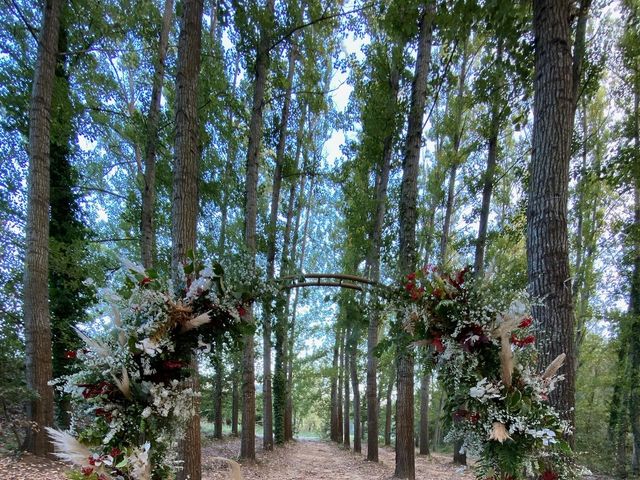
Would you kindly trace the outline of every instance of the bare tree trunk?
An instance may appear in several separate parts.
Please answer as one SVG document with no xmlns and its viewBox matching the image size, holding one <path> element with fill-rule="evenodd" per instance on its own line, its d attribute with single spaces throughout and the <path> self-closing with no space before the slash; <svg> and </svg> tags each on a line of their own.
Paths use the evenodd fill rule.
<svg viewBox="0 0 640 480">
<path fill-rule="evenodd" d="M 638 240 L 640 232 L 640 174 L 637 167 L 634 172 L 633 184 L 634 198 L 634 221 L 631 230 L 633 237 L 629 240 L 632 249 L 633 269 L 631 275 L 631 284 L 628 309 L 630 325 L 629 366 L 629 375 L 628 384 L 630 388 L 629 397 L 629 421 L 633 438 L 632 451 L 632 475 L 640 475 L 640 241 Z M 636 152 L 640 152 L 640 77 L 637 60 L 636 62 L 636 75 L 634 97 L 634 144 Z"/>
<path fill-rule="evenodd" d="M 449 241 L 451 219 L 453 214 L 455 199 L 455 189 L 457 170 L 461 162 L 459 157 L 460 147 L 464 131 L 463 104 L 464 88 L 466 79 L 468 55 L 467 54 L 467 45 L 465 43 L 462 55 L 459 79 L 458 80 L 458 102 L 454 113 L 455 117 L 456 130 L 453 140 L 453 148 L 454 158 L 450 167 L 447 193 L 447 197 L 440 248 L 440 267 L 444 268 L 447 263 L 448 239 Z"/>
<path fill-rule="evenodd" d="M 360 398 L 357 362 L 357 329 L 352 336 L 352 344 L 350 350 L 350 358 L 349 363 L 350 367 L 353 396 L 353 407 L 354 429 L 354 436 L 353 451 L 357 453 L 361 453 L 361 423 Z"/>
<path fill-rule="evenodd" d="M 540 347 L 539 367 L 543 369 L 559 354 L 566 353 L 565 379 L 550 396 L 551 404 L 556 407 L 564 418 L 574 424 L 575 388 L 574 322 L 568 254 L 567 210 L 570 149 L 573 110 L 572 93 L 572 59 L 570 45 L 570 19 L 571 1 L 534 0 L 534 26 L 536 59 L 534 82 L 534 116 L 530 190 L 527 214 L 527 255 L 530 294 L 543 303 L 534 305 L 532 314 L 539 324 L 538 339 Z"/>
<path fill-rule="evenodd" d="M 346 336 L 346 332 L 340 337 L 339 349 L 338 372 L 337 404 L 337 440 L 339 444 L 343 444 L 343 434 L 344 430 L 343 425 L 343 382 L 344 360 L 344 336 Z"/>
<path fill-rule="evenodd" d="M 295 336 L 296 317 L 299 289 L 296 289 L 292 309 L 291 322 L 289 328 L 288 348 L 287 361 L 288 365 L 287 370 L 287 400 L 285 412 L 285 441 L 293 439 L 292 411 L 293 409 L 292 389 L 293 381 L 293 367 Z M 312 201 L 314 197 L 315 177 L 310 183 L 309 192 L 305 215 L 305 220 L 303 228 L 298 268 L 301 270 L 304 264 Z M 300 216 L 297 216 L 294 234 L 294 240 L 292 244 L 294 252 L 297 245 L 297 235 L 299 224 Z M 304 195 L 304 182 L 301 182 L 301 196 L 299 199 L 300 210 L 303 203 Z M 295 255 L 292 255 L 292 259 L 295 260 Z M 306 166 L 308 161 L 304 161 Z"/>
<path fill-rule="evenodd" d="M 349 381 L 350 373 L 350 355 L 348 351 L 349 345 L 348 347 L 350 333 L 350 329 L 346 328 L 344 336 L 344 339 L 342 347 L 343 365 L 342 373 L 344 385 L 344 404 L 343 427 L 343 444 L 348 448 L 350 448 L 350 379 Z"/>
<path fill-rule="evenodd" d="M 223 392 L 224 370 L 224 366 L 222 361 L 223 349 L 222 338 L 217 338 L 215 342 L 214 361 L 215 386 L 214 389 L 214 438 L 222 439 L 223 419 L 222 414 Z"/>
<path fill-rule="evenodd" d="M 340 332 L 336 329 L 334 346 L 333 351 L 332 369 L 333 373 L 331 381 L 331 410 L 330 433 L 331 440 L 338 442 L 338 417 L 339 419 L 338 410 L 338 396 L 339 358 Z"/>
<path fill-rule="evenodd" d="M 232 389 L 232 412 L 231 425 L 232 435 L 238 437 L 239 406 L 239 380 L 237 372 L 239 369 L 239 362 L 234 361 L 234 369 Z"/>
<path fill-rule="evenodd" d="M 390 446 L 391 444 L 392 412 L 392 397 L 393 389 L 395 382 L 395 376 L 393 370 L 390 376 L 386 394 L 385 417 L 385 421 L 384 446 Z"/>
<path fill-rule="evenodd" d="M 259 156 L 262 132 L 264 100 L 269 61 L 270 34 L 268 25 L 262 25 L 260 29 L 260 39 L 256 55 L 254 87 L 251 117 L 249 127 L 249 135 L 247 151 L 245 200 L 245 230 L 244 235 L 245 247 L 255 263 L 256 245 L 257 198 L 257 191 L 259 168 Z M 255 460 L 255 376 L 254 353 L 254 333 L 244 335 L 243 362 L 243 408 L 240 459 Z M 274 12 L 274 0 L 267 0 L 266 9 L 267 22 L 271 22 Z M 254 326 L 253 309 L 250 305 L 246 310 L 244 321 Z"/>
<path fill-rule="evenodd" d="M 144 162 L 141 225 L 141 247 L 142 263 L 145 269 L 149 269 L 153 267 L 155 251 L 155 235 L 154 218 L 156 155 L 158 139 L 158 127 L 161 105 L 161 100 L 169 35 L 172 23 L 173 9 L 173 0 L 165 0 L 158 49 L 158 55 L 155 66 L 150 107 L 147 119 L 147 135 Z"/>
<path fill-rule="evenodd" d="M 424 115 L 428 74 L 431 58 L 432 33 L 435 8 L 433 1 L 423 4 L 420 19 L 418 46 L 415 74 L 412 86 L 410 111 L 408 121 L 405 154 L 403 160 L 403 171 L 399 215 L 400 230 L 399 241 L 399 275 L 406 275 L 415 269 L 416 255 L 417 185 L 420 147 L 422 138 L 422 122 Z M 395 476 L 399 478 L 407 478 L 411 480 L 415 479 L 415 450 L 413 445 L 414 429 L 414 358 L 407 345 L 399 345 L 397 368 L 396 437 L 396 455 Z"/>
<path fill-rule="evenodd" d="M 271 327 L 272 305 L 267 301 L 264 306 L 264 334 L 263 343 L 264 347 L 263 362 L 264 367 L 263 394 L 263 418 L 264 427 L 263 442 L 265 450 L 271 450 L 273 446 L 273 414 L 275 414 L 276 422 L 276 440 L 279 444 L 284 442 L 284 411 L 286 403 L 286 382 L 283 369 L 278 369 L 278 376 L 273 387 L 273 394 L 276 400 L 275 413 L 272 396 L 271 371 Z M 282 180 L 282 171 L 283 167 L 294 75 L 295 71 L 295 48 L 291 44 L 289 54 L 289 62 L 286 91 L 284 101 L 277 149 L 272 191 L 270 216 L 268 228 L 267 255 L 267 280 L 273 279 L 275 267 L 277 228 L 277 221 Z M 275 361 L 282 365 L 284 355 L 283 346 L 284 328 L 283 322 L 278 322 L 276 329 L 277 342 L 276 356 L 282 357 Z"/>
<path fill-rule="evenodd" d="M 479 220 L 478 236 L 475 244 L 474 274 L 476 278 L 482 278 L 484 271 L 484 263 L 490 207 L 494 183 L 495 170 L 497 165 L 498 147 L 498 137 L 500 126 L 500 110 L 499 106 L 501 89 L 496 86 L 493 96 L 491 108 L 491 115 L 489 131 L 487 163 L 484 175 L 483 183 L 482 202 Z M 499 66 L 502 62 L 502 54 L 503 48 L 502 41 L 498 41 L 496 61 Z"/>
<path fill-rule="evenodd" d="M 384 139 L 382 163 L 379 171 L 376 176 L 376 211 L 374 219 L 374 225 L 370 236 L 371 240 L 370 247 L 367 257 L 367 265 L 366 269 L 371 280 L 379 281 L 380 275 L 380 253 L 382 241 L 382 232 L 386 210 L 387 192 L 393 149 L 393 142 L 397 128 L 393 128 Z M 378 401 L 376 397 L 377 385 L 377 371 L 378 361 L 374 353 L 378 342 L 379 314 L 375 308 L 369 319 L 367 343 L 367 382 L 366 386 L 367 408 L 367 460 L 378 462 Z M 390 96 L 394 105 L 393 109 L 395 113 L 399 89 L 399 72 L 394 60 L 392 60 L 393 64 L 389 78 L 391 89 Z"/>
<path fill-rule="evenodd" d="M 200 153 L 197 101 L 198 78 L 200 69 L 201 35 L 203 8 L 203 0 L 185 0 L 179 38 L 176 83 L 176 125 L 175 154 L 173 180 L 172 227 L 172 274 L 176 288 L 185 288 L 180 282 L 180 271 L 190 251 L 195 251 L 198 207 L 199 151 Z M 201 480 L 201 464 L 199 399 L 195 397 L 193 407 L 195 412 L 179 445 L 180 457 L 183 461 L 183 469 L 179 472 L 178 479 Z M 199 390 L 197 360 L 194 354 L 192 358 L 193 373 L 188 385 L 196 391 Z"/>
<path fill-rule="evenodd" d="M 422 455 L 430 455 L 429 444 L 429 404 L 430 398 L 429 394 L 431 373 L 431 368 L 425 364 L 428 362 L 424 362 L 423 369 L 420 379 L 420 422 L 419 445 L 419 453 Z"/>
<path fill-rule="evenodd" d="M 51 123 L 51 108 L 58 42 L 62 0 L 46 0 L 44 4 L 42 25 L 38 42 L 38 53 L 32 88 L 29 117 L 29 162 L 25 260 L 23 283 L 24 296 L 23 303 L 25 334 L 26 383 L 28 388 L 38 396 L 27 402 L 27 417 L 34 427 L 27 430 L 23 448 L 36 455 L 43 456 L 51 452 L 52 448 L 44 428 L 53 425 L 54 396 L 52 387 L 47 384 L 52 379 L 52 353 L 48 287 L 49 259 L 50 155 Z"/>
</svg>

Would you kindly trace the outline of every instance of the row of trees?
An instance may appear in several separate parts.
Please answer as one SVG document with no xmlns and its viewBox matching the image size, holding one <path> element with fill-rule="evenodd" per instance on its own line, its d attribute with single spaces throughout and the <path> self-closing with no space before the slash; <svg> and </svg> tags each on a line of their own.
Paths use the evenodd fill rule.
<svg viewBox="0 0 640 480">
<path fill-rule="evenodd" d="M 389 283 L 416 269 L 423 260 L 445 270 L 469 262 L 480 277 L 488 267 L 500 285 L 529 288 L 543 302 L 536 308 L 545 365 L 560 352 L 568 353 L 566 381 L 551 400 L 574 422 L 575 373 L 588 328 L 607 295 L 627 296 L 628 312 L 610 325 L 618 340 L 617 378 L 612 384 L 608 439 L 617 445 L 618 467 L 625 469 L 628 431 L 634 441 L 633 468 L 638 470 L 640 346 L 639 339 L 638 170 L 638 4 L 632 0 L 613 5 L 624 25 L 609 23 L 607 9 L 588 0 L 525 4 L 421 1 L 353 4 L 306 2 L 232 2 L 195 0 L 88 5 L 75 1 L 47 0 L 41 15 L 35 3 L 24 0 L 3 6 L 7 43 L 2 61 L 3 149 L 11 161 L 3 165 L 3 215 L 8 241 L 4 258 L 3 332 L 21 323 L 15 312 L 23 309 L 27 389 L 37 394 L 29 404 L 28 419 L 42 426 L 53 423 L 53 394 L 46 381 L 69 367 L 63 355 L 79 343 L 69 325 L 86 318 L 94 293 L 87 276 L 102 284 L 116 261 L 110 250 L 117 249 L 151 267 L 174 275 L 189 250 L 224 259 L 242 253 L 270 279 L 304 270 L 341 270 Z M 418 435 L 422 454 L 428 452 L 429 361 L 400 344 L 393 355 L 396 373 L 379 372 L 376 348 L 381 334 L 396 322 L 362 306 L 376 300 L 337 295 L 335 331 L 314 327 L 298 308 L 311 299 L 296 291 L 247 310 L 241 350 L 228 338 L 214 345 L 216 433 L 222 434 L 222 380 L 227 362 L 242 370 L 241 385 L 233 381 L 234 425 L 242 408 L 241 458 L 255 459 L 256 331 L 261 329 L 263 448 L 292 439 L 296 376 L 309 364 L 296 356 L 310 339 L 320 343 L 327 357 L 330 386 L 330 438 L 349 441 L 349 398 L 353 390 L 354 450 L 360 450 L 362 418 L 366 418 L 367 458 L 378 460 L 381 396 L 386 396 L 385 441 L 391 436 L 392 377 L 397 384 L 395 424 L 396 476 L 414 478 L 414 439 Z M 200 478 L 199 418 L 195 418 L 184 442 L 185 474 Z M 615 274 L 630 281 L 616 292 L 607 291 L 597 273 L 612 271 L 603 259 L 610 254 L 620 259 Z M 39 455 L 50 448 L 41 430 L 30 429 L 23 445 Z M 341 159 L 327 158 L 326 141 L 339 130 L 346 132 Z M 334 78 L 337 72 L 352 88 L 348 105 L 340 112 L 334 104 L 342 88 Z M 604 233 L 624 233 L 625 245 L 619 254 L 607 249 Z M 20 183 L 26 164 L 22 143 L 29 133 L 28 190 L 23 198 Z M 414 433 L 415 378 L 420 379 L 420 435 Z M 6 378 L 16 399 L 22 390 L 19 379 Z M 3 343 L 21 346 L 21 335 L 6 334 Z M 603 97 L 613 91 L 616 106 L 609 110 Z M 345 44 L 362 45 L 362 50 L 344 53 Z M 32 80 L 31 98 L 24 93 Z"/>
</svg>

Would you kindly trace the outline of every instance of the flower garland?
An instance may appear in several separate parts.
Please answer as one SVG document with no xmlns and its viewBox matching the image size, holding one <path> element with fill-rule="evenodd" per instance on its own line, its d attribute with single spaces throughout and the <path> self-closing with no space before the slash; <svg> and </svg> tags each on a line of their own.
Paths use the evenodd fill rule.
<svg viewBox="0 0 640 480">
<path fill-rule="evenodd" d="M 530 315 L 530 302 L 526 294 L 491 296 L 483 286 L 471 279 L 467 268 L 449 276 L 441 274 L 436 268 L 429 266 L 405 277 L 401 290 L 395 292 L 403 312 L 402 335 L 409 335 L 413 346 L 430 348 L 439 366 L 451 414 L 451 427 L 447 437 L 450 441 L 461 440 L 466 451 L 481 458 L 476 467 L 477 477 L 484 480 L 519 480 L 524 479 L 555 480 L 573 478 L 571 450 L 565 439 L 571 432 L 570 427 L 548 403 L 548 396 L 562 376 L 557 374 L 564 361 L 564 355 L 559 356 L 542 374 L 536 373 L 535 321 Z"/>
<path fill-rule="evenodd" d="M 175 447 L 194 411 L 194 399 L 199 395 L 183 381 L 192 374 L 190 363 L 194 351 L 207 353 L 214 338 L 227 332 L 239 334 L 247 327 L 241 320 L 247 304 L 253 300 L 249 291 L 258 296 L 271 290 L 267 287 L 259 288 L 255 275 L 245 274 L 245 285 L 232 292 L 223 284 L 224 272 L 219 265 L 205 266 L 192 259 L 184 268 L 178 295 L 154 273 L 129 264 L 123 289 L 117 294 L 104 290 L 103 295 L 112 307 L 111 322 L 105 334 L 92 337 L 76 330 L 86 346 L 76 351 L 67 352 L 66 358 L 77 360 L 80 370 L 51 382 L 60 390 L 70 395 L 73 403 L 70 433 L 48 429 L 59 457 L 79 467 L 68 475 L 74 480 L 144 480 L 173 478 L 180 466 Z"/>
</svg>

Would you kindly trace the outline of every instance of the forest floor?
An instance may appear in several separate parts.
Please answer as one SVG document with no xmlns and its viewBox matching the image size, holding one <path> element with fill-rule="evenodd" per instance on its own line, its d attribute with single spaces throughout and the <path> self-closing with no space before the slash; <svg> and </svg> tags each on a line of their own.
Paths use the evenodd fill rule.
<svg viewBox="0 0 640 480">
<path fill-rule="evenodd" d="M 347 450 L 335 444 L 314 440 L 298 440 L 281 447 L 277 447 L 271 452 L 264 452 L 259 446 L 262 440 L 257 438 L 257 462 L 250 464 L 243 464 L 241 468 L 243 480 L 386 480 L 392 477 L 394 469 L 394 452 L 392 448 L 380 448 L 380 463 L 365 462 L 365 456 Z M 66 480 L 64 472 L 67 467 L 64 463 L 41 459 L 25 454 L 19 460 L 12 457 L 0 457 L 0 480 Z M 207 440 L 204 444 L 202 455 L 203 467 L 203 480 L 227 480 L 229 476 L 229 468 L 225 463 L 211 459 L 215 457 L 236 458 L 239 451 L 239 438 L 227 437 L 223 440 Z M 453 465 L 449 456 L 435 454 L 429 457 L 416 455 L 416 479 L 442 480 L 461 479 L 472 480 L 474 476 L 471 470 Z M 597 477 L 587 477 L 594 480 Z"/>
</svg>

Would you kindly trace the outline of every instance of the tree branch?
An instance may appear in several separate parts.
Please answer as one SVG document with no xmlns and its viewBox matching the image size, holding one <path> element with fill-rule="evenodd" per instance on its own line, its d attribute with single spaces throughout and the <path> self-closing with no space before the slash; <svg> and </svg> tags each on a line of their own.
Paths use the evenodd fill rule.
<svg viewBox="0 0 640 480">
<path fill-rule="evenodd" d="M 296 32 L 320 22 L 352 14 L 361 12 L 374 6 L 376 2 L 372 2 L 348 11 L 342 11 L 330 14 L 324 14 L 317 18 L 309 20 L 309 21 L 291 28 L 271 45 L 268 50 L 269 52 L 288 39 Z"/>
</svg>

